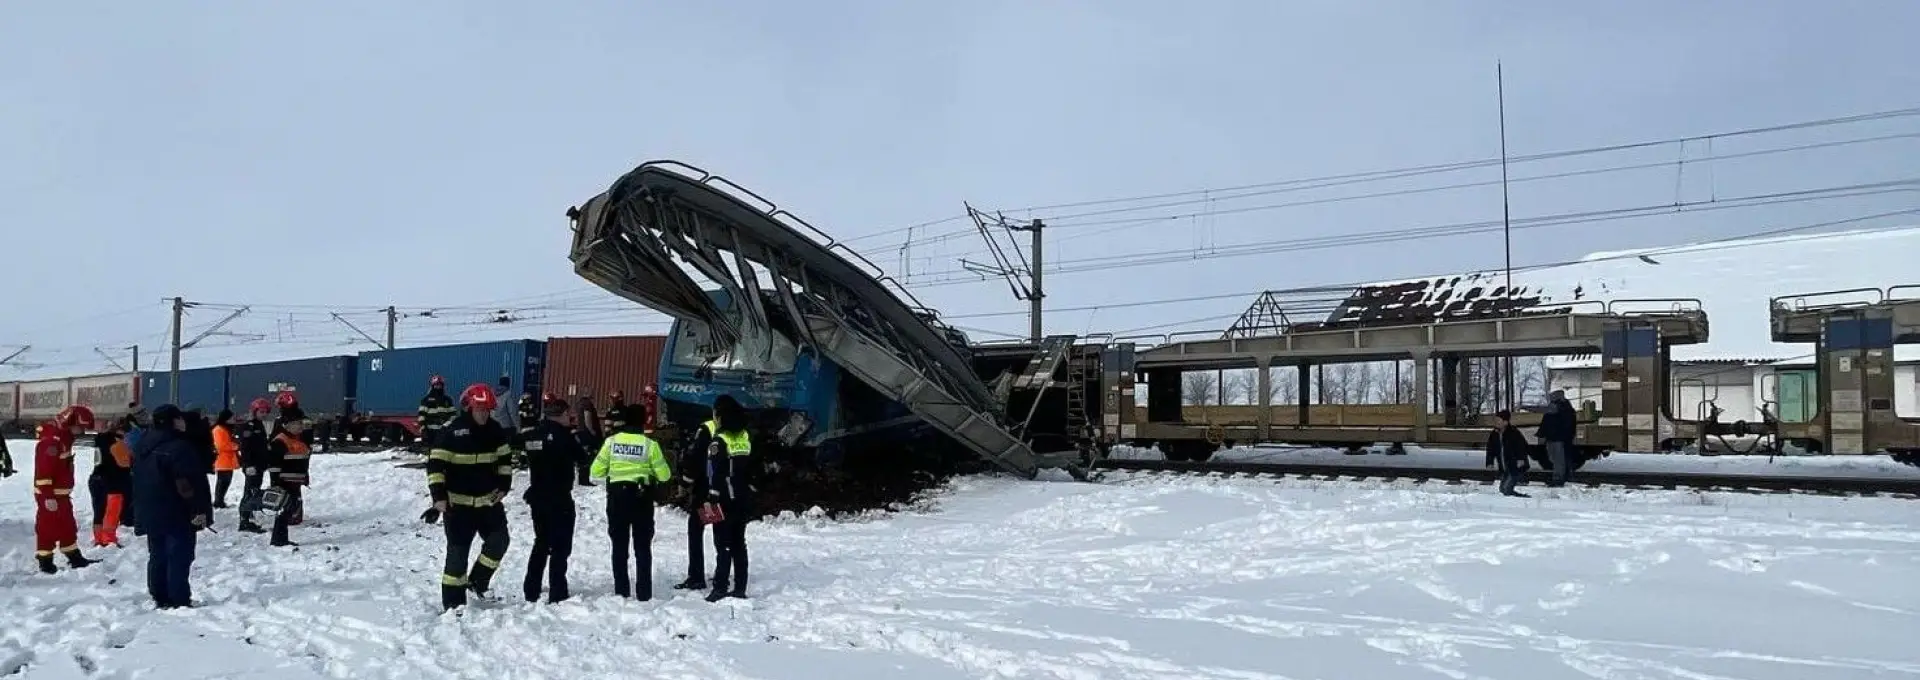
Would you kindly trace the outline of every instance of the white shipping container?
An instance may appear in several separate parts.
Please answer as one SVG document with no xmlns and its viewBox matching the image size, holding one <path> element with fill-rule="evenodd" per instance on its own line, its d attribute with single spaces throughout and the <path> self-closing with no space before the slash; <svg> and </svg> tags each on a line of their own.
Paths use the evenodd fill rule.
<svg viewBox="0 0 1920 680">
<path fill-rule="evenodd" d="M 97 423 L 111 422 L 127 414 L 129 404 L 137 401 L 138 373 L 117 373 L 74 378 L 70 380 L 70 391 L 68 395 L 68 404 L 83 404 L 93 410 Z"/>
<path fill-rule="evenodd" d="M 14 382 L 0 383 L 0 423 L 8 422 L 16 419 L 18 406 L 18 390 L 19 384 Z"/>
<path fill-rule="evenodd" d="M 69 398 L 70 379 L 57 379 L 20 383 L 18 418 L 27 421 L 41 421 L 50 419 L 66 406 Z"/>
</svg>

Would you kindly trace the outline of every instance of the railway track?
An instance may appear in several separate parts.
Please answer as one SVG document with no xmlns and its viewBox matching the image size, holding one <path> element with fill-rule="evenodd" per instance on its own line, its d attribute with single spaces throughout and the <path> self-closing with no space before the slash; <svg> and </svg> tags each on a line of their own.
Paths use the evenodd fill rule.
<svg viewBox="0 0 1920 680">
<path fill-rule="evenodd" d="M 1700 473 L 1630 473 L 1584 470 L 1577 473 L 1571 485 L 1591 487 L 1609 486 L 1640 490 L 1666 490 L 1685 489 L 1755 493 L 1804 493 L 1841 496 L 1882 496 L 1920 500 L 1920 479 L 1850 477 L 1846 478 L 1798 477 Z M 1462 484 L 1472 482 L 1494 484 L 1497 480 L 1493 470 L 1402 466 L 1349 466 L 1301 463 L 1245 462 L 1175 462 L 1156 460 L 1106 460 L 1095 463 L 1095 469 L 1202 475 L 1244 475 L 1290 478 L 1315 481 L 1415 480 Z M 1542 483 L 1550 479 L 1546 471 L 1535 469 L 1529 473 L 1529 482 Z"/>
</svg>

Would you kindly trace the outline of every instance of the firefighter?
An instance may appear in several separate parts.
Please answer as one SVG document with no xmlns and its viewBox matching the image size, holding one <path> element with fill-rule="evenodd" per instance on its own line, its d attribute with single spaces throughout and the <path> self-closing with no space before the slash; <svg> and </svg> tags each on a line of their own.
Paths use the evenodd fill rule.
<svg viewBox="0 0 1920 680">
<path fill-rule="evenodd" d="M 717 601 L 724 598 L 744 598 L 748 579 L 748 554 L 745 542 L 745 527 L 752 517 L 754 493 L 752 447 L 745 410 L 733 397 L 723 394 L 716 398 L 711 419 L 695 432 L 690 453 L 704 457 L 703 474 L 695 474 L 693 496 L 702 522 L 712 524 L 715 549 L 715 564 L 708 601 Z M 697 542 L 697 532 L 692 538 Z"/>
<path fill-rule="evenodd" d="M 240 531 L 264 534 L 267 530 L 254 521 L 269 453 L 270 430 L 264 419 L 271 410 L 271 404 L 264 398 L 256 398 L 249 404 L 249 419 L 239 426 L 238 444 L 244 485 L 240 505 Z"/>
<path fill-rule="evenodd" d="M 597 452 L 604 439 L 600 418 L 597 409 L 589 396 L 581 396 L 576 405 L 577 416 L 575 426 L 576 437 L 584 451 Z M 578 468 L 576 483 L 580 486 L 595 486 L 590 479 L 589 468 L 591 464 L 590 460 Z"/>
<path fill-rule="evenodd" d="M 630 420 L 629 408 L 624 399 L 624 393 L 620 390 L 615 390 L 609 394 L 610 403 L 603 414 L 603 432 L 608 436 L 625 430 Z"/>
<path fill-rule="evenodd" d="M 441 584 L 443 610 L 453 610 L 466 604 L 468 590 L 483 598 L 509 544 L 508 526 L 502 501 L 511 488 L 513 471 L 506 458 L 510 455 L 510 435 L 503 425 L 491 417 L 498 400 L 492 388 L 481 382 L 464 389 L 459 402 L 466 412 L 446 424 L 444 434 L 433 443 L 426 466 L 428 486 L 434 505 L 422 518 L 430 523 L 443 517 L 448 549 Z M 476 535 L 482 540 L 481 551 L 470 572 L 466 562 Z"/>
<path fill-rule="evenodd" d="M 530 603 L 538 600 L 545 572 L 549 603 L 557 603 L 569 598 L 567 571 L 575 531 L 576 508 L 571 494 L 576 470 L 582 462 L 591 460 L 566 421 L 568 404 L 550 394 L 545 396 L 542 412 L 546 419 L 537 422 L 524 443 L 530 476 L 529 486 L 523 497 L 531 512 L 534 536 L 524 584 L 524 595 Z"/>
<path fill-rule="evenodd" d="M 429 392 L 420 400 L 416 422 L 423 444 L 430 449 L 437 445 L 437 440 L 447 423 L 458 414 L 453 401 L 446 395 L 444 379 L 438 375 L 432 375 L 429 380 Z"/>
<path fill-rule="evenodd" d="M 655 530 L 652 498 L 656 490 L 672 479 L 671 470 L 662 449 L 657 442 L 636 430 L 631 423 L 627 429 L 615 433 L 603 443 L 591 465 L 591 476 L 606 481 L 606 510 L 612 549 L 616 594 L 624 598 L 630 594 L 638 600 L 650 600 L 652 595 L 651 543 Z M 637 559 L 637 583 L 630 589 L 628 565 L 629 540 L 632 552 Z"/>
<path fill-rule="evenodd" d="M 516 430 L 514 460 L 515 469 L 527 469 L 527 445 L 532 439 L 536 430 L 541 426 L 543 408 L 540 401 L 532 392 L 523 392 L 516 405 L 515 422 Z"/>
<path fill-rule="evenodd" d="M 705 549 L 706 523 L 702 520 L 700 509 L 705 504 L 705 493 L 697 491 L 704 488 L 704 480 L 706 473 L 705 437 L 699 437 L 697 433 L 693 441 L 688 441 L 677 460 L 677 482 L 685 492 L 684 506 L 687 516 L 688 547 L 687 578 L 673 588 L 677 590 L 704 590 L 708 588 L 705 567 Z"/>
<path fill-rule="evenodd" d="M 292 433 L 295 438 L 311 450 L 315 444 L 315 436 L 311 421 L 307 419 L 295 393 L 291 391 L 283 391 L 274 399 L 279 411 L 271 431 L 274 438 L 278 438 L 280 434 L 288 432 L 288 424 L 296 421 L 300 423 L 300 428 Z M 290 525 L 301 525 L 304 521 L 304 497 L 299 494 L 290 494 L 287 505 L 282 508 L 279 516 L 287 519 Z M 273 485 L 270 475 L 266 480 L 266 484 L 270 489 Z M 269 460 L 273 456 L 269 452 Z"/>
<path fill-rule="evenodd" d="M 286 495 L 286 501 L 274 521 L 270 543 L 274 546 L 296 546 L 289 538 L 287 529 L 304 515 L 303 488 L 309 484 L 309 458 L 312 447 L 301 438 L 307 432 L 305 415 L 297 405 L 283 412 L 280 433 L 269 443 L 265 471 L 269 487 L 282 490 Z"/>
<path fill-rule="evenodd" d="M 77 540 L 77 526 L 73 511 L 71 495 L 74 485 L 73 444 L 76 437 L 94 426 L 94 415 L 88 407 L 74 404 L 60 411 L 54 420 L 40 425 L 34 471 L 34 494 L 37 507 L 35 526 L 36 555 L 40 571 L 51 574 L 56 571 L 54 556 L 56 550 L 64 554 L 72 567 L 81 568 L 97 562 L 82 555 Z"/>
</svg>

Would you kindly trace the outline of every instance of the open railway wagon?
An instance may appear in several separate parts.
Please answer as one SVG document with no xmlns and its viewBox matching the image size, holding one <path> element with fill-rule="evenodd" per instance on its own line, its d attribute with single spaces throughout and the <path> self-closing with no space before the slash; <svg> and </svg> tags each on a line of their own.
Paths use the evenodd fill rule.
<svg viewBox="0 0 1920 680">
<path fill-rule="evenodd" d="M 735 183 L 679 162 L 657 161 L 644 164 L 615 181 L 608 190 L 567 211 L 574 234 L 570 257 L 577 274 L 610 292 L 700 328 L 701 352 L 711 361 L 731 353 L 765 352 L 766 340 L 777 335 L 821 359 L 916 417 L 924 439 L 896 442 L 902 449 L 939 448 L 1027 477 L 1054 467 L 1084 478 L 1091 453 L 1089 442 L 1031 436 L 1033 419 L 1016 408 L 1020 394 L 1061 389 L 1056 380 L 1030 381 L 1010 379 L 1003 392 L 981 378 L 965 340 L 870 262 L 812 226 Z M 1021 356 L 1018 349 L 1004 361 L 1039 363 L 1031 373 L 1062 377 L 1074 373 L 1071 350 L 1048 353 L 1047 348 L 1074 343 L 1050 338 Z M 796 414 L 779 431 L 756 439 L 755 444 L 791 447 L 807 440 L 813 428 L 829 426 Z M 719 297 L 705 290 L 694 274 L 726 291 Z M 736 309 L 724 308 L 722 300 L 732 300 Z"/>
<path fill-rule="evenodd" d="M 1488 435 L 1483 415 L 1458 406 L 1472 383 L 1472 358 L 1599 354 L 1603 363 L 1602 399 L 1597 412 L 1584 412 L 1577 424 L 1576 445 L 1583 461 L 1609 451 L 1655 451 L 1664 440 L 1697 438 L 1704 424 L 1670 417 L 1667 384 L 1672 346 L 1707 342 L 1709 320 L 1697 301 L 1663 299 L 1580 301 L 1543 306 L 1522 298 L 1494 298 L 1476 303 L 1380 310 L 1380 290 L 1358 289 L 1324 322 L 1283 324 L 1266 335 L 1179 341 L 1178 334 L 1158 337 L 1152 344 L 1120 342 L 1119 351 L 1132 354 L 1135 375 L 1146 383 L 1148 402 L 1141 419 L 1130 384 L 1114 391 L 1120 423 L 1107 435 L 1141 446 L 1156 446 L 1171 460 L 1207 460 L 1224 444 L 1283 443 L 1355 449 L 1376 443 L 1479 447 Z M 1376 410 L 1364 424 L 1321 422 L 1311 400 L 1314 366 L 1372 361 L 1411 361 L 1412 396 L 1406 408 Z M 1256 368 L 1259 402 L 1235 418 L 1207 412 L 1197 423 L 1180 407 L 1183 372 Z M 1274 407 L 1268 369 L 1290 365 L 1299 368 L 1299 398 L 1290 406 Z"/>
<path fill-rule="evenodd" d="M 1895 408 L 1895 345 L 1920 343 L 1920 285 L 1904 285 L 1881 289 L 1854 289 L 1778 297 L 1769 301 L 1771 333 L 1774 342 L 1814 344 L 1816 361 L 1812 385 L 1798 384 L 1794 387 L 1813 392 L 1811 416 L 1794 423 L 1773 417 L 1768 424 L 1778 432 L 1778 440 L 1813 451 L 1836 454 L 1889 454 L 1909 464 L 1920 465 L 1920 419 L 1900 417 Z M 1776 382 L 1777 390 L 1789 389 Z"/>
</svg>

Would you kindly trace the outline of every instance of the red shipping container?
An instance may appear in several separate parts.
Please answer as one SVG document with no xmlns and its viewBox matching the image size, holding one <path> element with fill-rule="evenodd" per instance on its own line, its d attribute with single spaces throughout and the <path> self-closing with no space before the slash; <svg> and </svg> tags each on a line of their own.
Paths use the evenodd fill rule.
<svg viewBox="0 0 1920 680">
<path fill-rule="evenodd" d="M 657 388 L 667 336 L 613 336 L 572 338 L 555 337 L 548 340 L 543 390 L 573 402 L 582 396 L 591 396 L 596 404 L 603 408 L 607 405 L 609 394 L 617 390 L 623 392 L 629 405 L 638 403 L 645 388 Z"/>
</svg>

